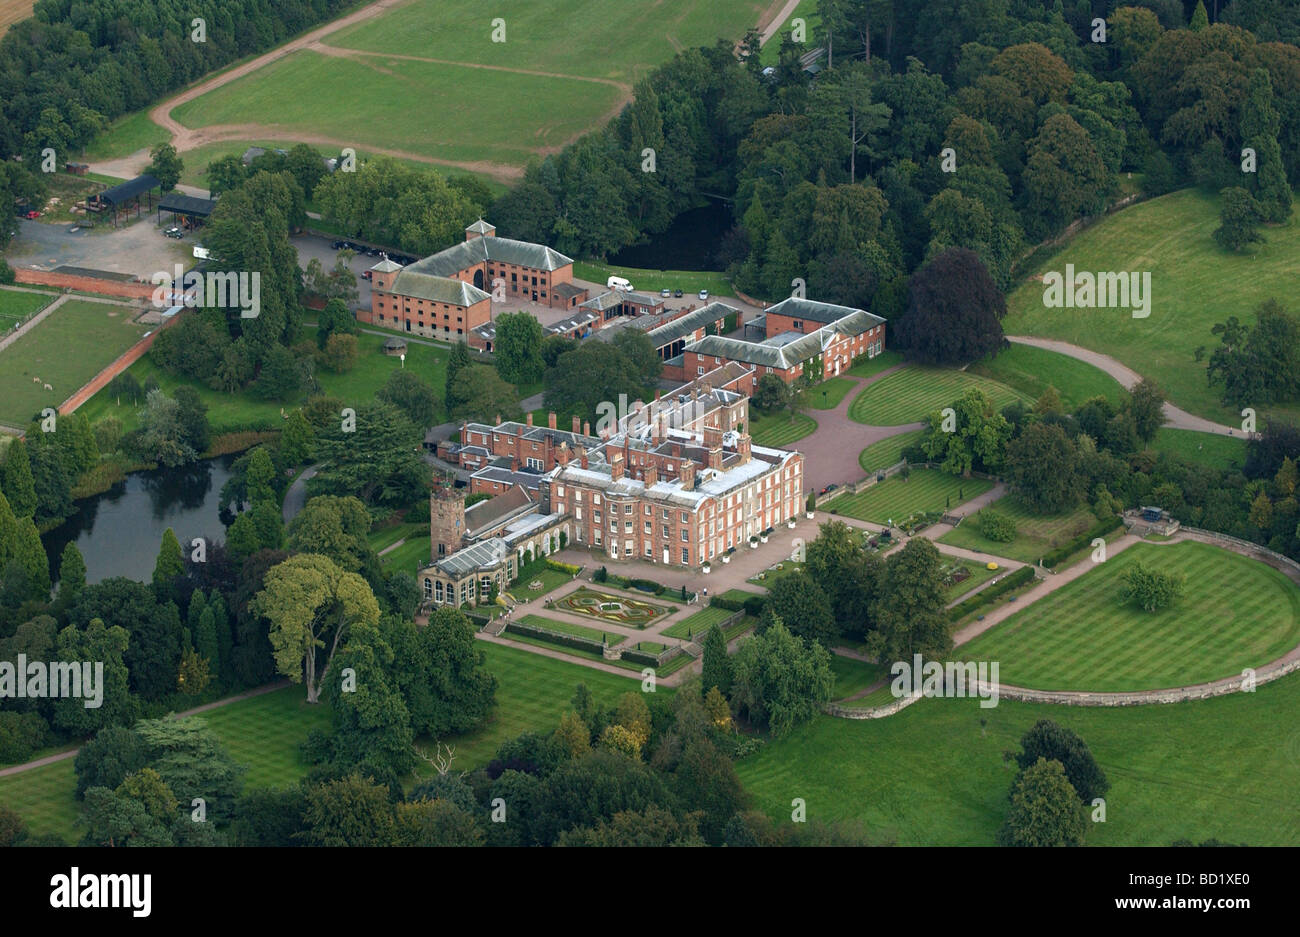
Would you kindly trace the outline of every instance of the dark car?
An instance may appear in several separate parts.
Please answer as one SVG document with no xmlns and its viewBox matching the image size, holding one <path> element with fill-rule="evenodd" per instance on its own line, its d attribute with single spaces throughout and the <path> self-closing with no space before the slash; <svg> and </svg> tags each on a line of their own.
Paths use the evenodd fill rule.
<svg viewBox="0 0 1300 937">
<path fill-rule="evenodd" d="M 674 290 L 673 295 L 676 298 L 681 298 L 683 295 L 683 290 L 679 288 Z"/>
<path fill-rule="evenodd" d="M 826 486 L 821 490 L 820 494 L 826 494 L 837 489 L 840 486 L 836 483 L 831 483 Z"/>
<path fill-rule="evenodd" d="M 339 250 L 347 246 L 346 242 L 341 240 L 335 240 L 332 244 L 332 249 Z"/>
<path fill-rule="evenodd" d="M 175 226 L 167 228 L 163 233 L 167 238 L 180 239 L 184 237 L 184 233 L 181 228 Z"/>
</svg>

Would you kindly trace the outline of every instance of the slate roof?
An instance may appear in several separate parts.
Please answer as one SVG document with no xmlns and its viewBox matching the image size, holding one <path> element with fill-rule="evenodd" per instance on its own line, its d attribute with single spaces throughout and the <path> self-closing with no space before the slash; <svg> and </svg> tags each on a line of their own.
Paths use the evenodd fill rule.
<svg viewBox="0 0 1300 937">
<path fill-rule="evenodd" d="M 694 332 L 700 328 L 739 311 L 725 303 L 714 301 L 685 315 L 652 329 L 647 335 L 656 348 L 662 347 Z"/>
<path fill-rule="evenodd" d="M 774 314 L 826 324 L 834 323 L 856 312 L 864 312 L 861 309 L 800 298 L 791 297 L 768 308 L 765 314 Z M 885 320 L 873 316 L 879 323 Z"/>
<path fill-rule="evenodd" d="M 708 336 L 687 346 L 686 350 L 702 355 L 719 357 L 783 370 L 793 367 L 814 357 L 822 351 L 835 334 L 854 336 L 864 333 L 885 320 L 861 310 L 856 310 L 843 318 L 795 340 L 777 344 L 770 341 L 757 343 L 717 336 Z"/>
<path fill-rule="evenodd" d="M 573 263 L 572 259 L 546 246 L 507 238 L 485 235 L 461 242 L 410 265 L 406 270 L 443 277 L 447 277 L 482 262 L 494 261 L 548 271 L 552 271 Z"/>
<path fill-rule="evenodd" d="M 436 302 L 465 306 L 469 306 L 490 298 L 490 294 L 463 281 L 418 270 L 417 264 L 402 268 L 394 279 L 391 291 L 395 294 Z"/>
</svg>

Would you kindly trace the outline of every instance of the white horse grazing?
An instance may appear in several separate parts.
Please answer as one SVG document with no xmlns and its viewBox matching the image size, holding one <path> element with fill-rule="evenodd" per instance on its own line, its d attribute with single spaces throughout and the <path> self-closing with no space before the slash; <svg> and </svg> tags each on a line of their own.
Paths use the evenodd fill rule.
<svg viewBox="0 0 1300 937">
<path fill-rule="evenodd" d="M 51 391 L 53 390 L 52 386 L 48 383 L 45 383 L 43 386 L 45 391 Z"/>
<path fill-rule="evenodd" d="M 32 379 L 34 383 L 42 383 L 39 377 L 35 376 L 34 375 Z"/>
</svg>

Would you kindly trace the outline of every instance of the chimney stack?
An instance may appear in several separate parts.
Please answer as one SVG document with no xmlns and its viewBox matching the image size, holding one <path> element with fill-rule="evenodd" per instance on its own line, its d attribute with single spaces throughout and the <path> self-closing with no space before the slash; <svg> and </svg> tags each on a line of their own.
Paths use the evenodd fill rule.
<svg viewBox="0 0 1300 937">
<path fill-rule="evenodd" d="M 588 460 L 588 456 L 586 450 L 583 446 L 577 446 L 576 453 L 580 466 L 584 469 L 588 468 L 589 463 Z"/>
<path fill-rule="evenodd" d="M 591 434 L 589 421 L 584 421 L 583 424 L 582 435 L 589 437 Z"/>
<path fill-rule="evenodd" d="M 581 424 L 578 416 L 574 415 L 572 419 L 572 433 L 575 435 L 579 434 L 581 429 Z"/>
<path fill-rule="evenodd" d="M 532 427 L 534 423 L 533 419 L 533 415 L 531 411 L 526 415 L 526 424 L 528 427 Z"/>
<path fill-rule="evenodd" d="M 610 462 L 612 480 L 619 481 L 623 479 L 625 466 L 622 453 L 616 452 L 611 455 Z"/>
<path fill-rule="evenodd" d="M 695 482 L 695 463 L 688 458 L 682 461 L 679 472 L 679 478 L 683 488 L 690 490 L 694 488 Z"/>
<path fill-rule="evenodd" d="M 552 410 L 548 415 L 548 428 L 554 431 L 557 427 L 557 418 L 555 413 Z"/>
<path fill-rule="evenodd" d="M 557 463 L 562 467 L 567 466 L 570 456 L 569 450 L 566 442 L 562 442 L 559 448 L 556 459 Z"/>
<path fill-rule="evenodd" d="M 657 464 L 652 461 L 646 467 L 644 471 L 644 484 L 648 489 L 658 483 L 658 471 Z"/>
<path fill-rule="evenodd" d="M 751 461 L 752 457 L 752 441 L 749 433 L 741 433 L 738 438 L 737 446 L 737 450 L 740 456 L 740 460 L 741 464 L 745 464 Z"/>
<path fill-rule="evenodd" d="M 498 412 L 495 417 L 495 425 L 500 426 L 503 421 L 500 413 Z"/>
<path fill-rule="evenodd" d="M 723 454 L 720 448 L 710 449 L 708 456 L 708 463 L 710 468 L 721 472 L 723 458 Z"/>
</svg>

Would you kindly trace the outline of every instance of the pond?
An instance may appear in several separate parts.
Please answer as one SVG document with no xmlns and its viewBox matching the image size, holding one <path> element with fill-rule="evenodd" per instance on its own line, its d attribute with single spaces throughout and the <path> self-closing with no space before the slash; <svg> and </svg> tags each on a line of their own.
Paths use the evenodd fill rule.
<svg viewBox="0 0 1300 937">
<path fill-rule="evenodd" d="M 223 518 L 218 510 L 221 490 L 238 455 L 229 455 L 172 469 L 163 468 L 133 473 L 106 492 L 77 502 L 78 513 L 42 538 L 50 563 L 51 578 L 56 578 L 62 551 L 68 542 L 74 542 L 85 559 L 89 584 L 118 575 L 147 583 L 151 578 L 164 531 L 171 526 L 186 553 L 191 539 L 202 536 L 209 542 L 224 541 L 226 524 L 234 519 L 228 514 Z"/>
<path fill-rule="evenodd" d="M 728 203 L 712 199 L 707 205 L 684 212 L 676 217 L 666 231 L 653 237 L 649 243 L 626 248 L 609 258 L 608 263 L 617 266 L 657 270 L 712 271 L 719 269 L 715 257 L 721 238 L 734 224 Z"/>
</svg>

